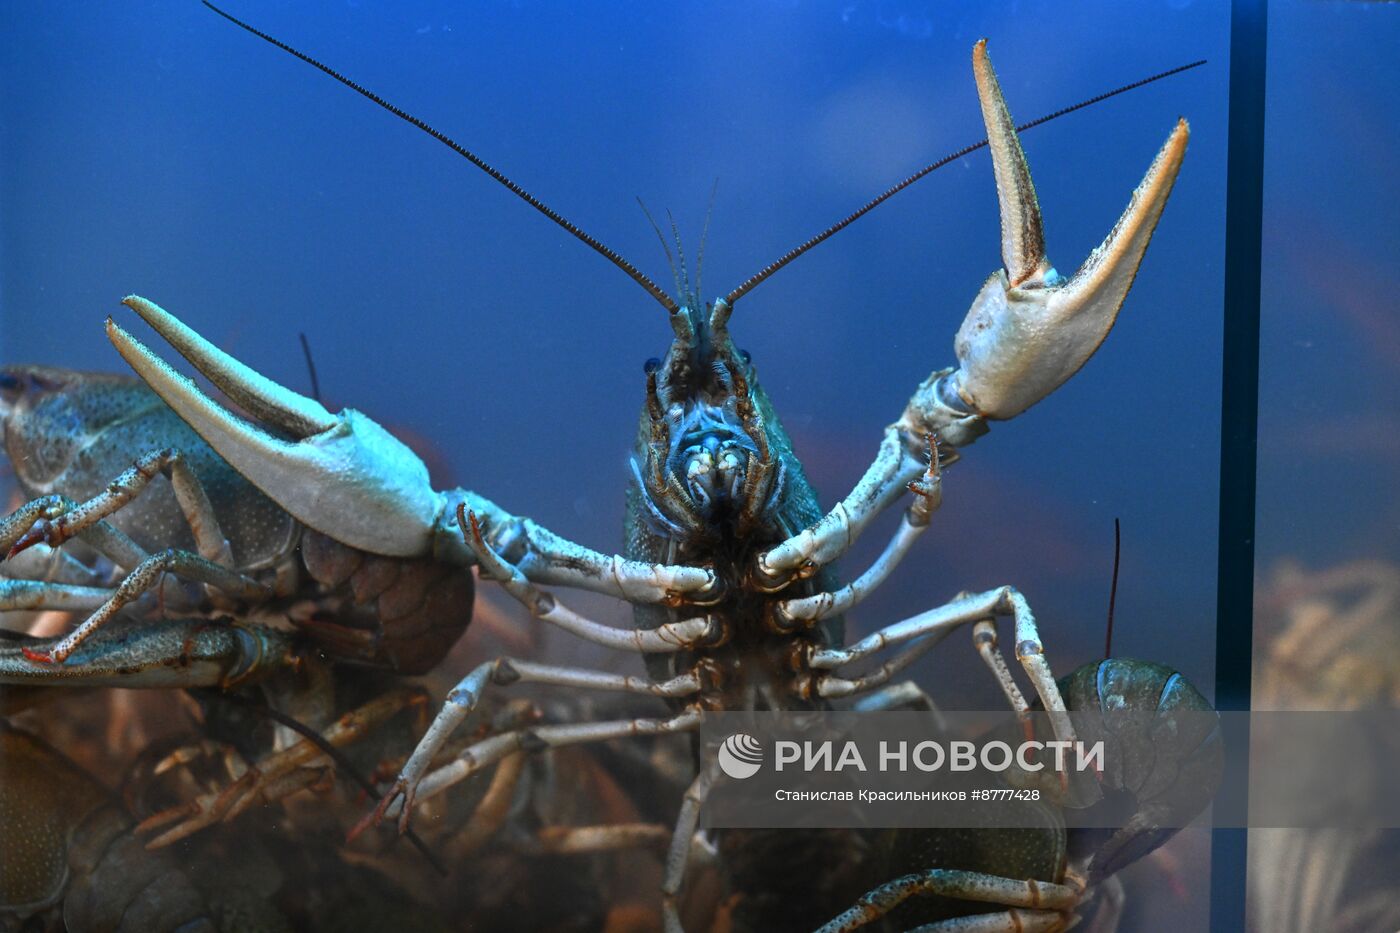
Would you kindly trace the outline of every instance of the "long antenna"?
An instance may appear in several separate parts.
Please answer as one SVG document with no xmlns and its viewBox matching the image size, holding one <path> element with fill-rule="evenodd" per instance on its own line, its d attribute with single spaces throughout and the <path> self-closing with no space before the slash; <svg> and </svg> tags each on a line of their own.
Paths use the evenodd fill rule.
<svg viewBox="0 0 1400 933">
<path fill-rule="evenodd" d="M 726 296 L 725 301 L 731 306 L 740 298 L 780 269 L 810 249 L 824 241 L 893 196 L 937 169 L 988 145 L 989 140 L 985 139 L 965 147 L 929 165 L 891 187 L 849 215 L 785 254 L 745 281 Z M 1201 59 L 1131 83 L 1020 125 L 1015 129 L 1019 133 L 1126 92 L 1205 64 L 1207 60 Z"/>
<path fill-rule="evenodd" d="M 203 0 L 205 6 L 246 31 L 311 65 L 394 115 L 430 135 L 479 168 L 538 211 L 610 261 L 640 285 L 671 314 L 678 309 L 677 303 L 643 273 L 612 249 L 582 230 L 472 152 L 420 119 L 410 114 L 326 65 L 226 12 L 207 0 Z"/>
<path fill-rule="evenodd" d="M 1111 651 L 1117 588 L 1119 573 L 1121 536 L 1119 519 L 1115 516 L 1114 525 L 1114 555 L 1110 595 L 1108 609 L 1104 656 L 1106 658 L 1111 657 Z"/>
</svg>

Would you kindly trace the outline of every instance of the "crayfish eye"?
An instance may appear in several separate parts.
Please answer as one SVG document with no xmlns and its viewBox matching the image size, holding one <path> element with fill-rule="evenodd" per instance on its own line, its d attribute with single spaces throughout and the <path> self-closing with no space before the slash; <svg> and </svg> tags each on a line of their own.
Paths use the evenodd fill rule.
<svg viewBox="0 0 1400 933">
<path fill-rule="evenodd" d="M 644 373 L 648 375 L 656 373 L 661 368 L 661 360 L 655 356 L 646 360 L 644 364 Z"/>
<path fill-rule="evenodd" d="M 7 409 L 19 404 L 27 394 L 33 393 L 36 399 L 45 393 L 58 391 L 67 388 L 64 382 L 42 372 L 21 368 L 0 370 L 0 405 Z"/>
<path fill-rule="evenodd" d="M 738 352 L 739 357 L 744 364 L 748 364 L 751 363 L 751 354 L 746 349 L 740 349 Z"/>
<path fill-rule="evenodd" d="M 0 398 L 9 404 L 17 401 L 24 389 L 24 380 L 20 377 L 8 372 L 0 372 Z"/>
</svg>

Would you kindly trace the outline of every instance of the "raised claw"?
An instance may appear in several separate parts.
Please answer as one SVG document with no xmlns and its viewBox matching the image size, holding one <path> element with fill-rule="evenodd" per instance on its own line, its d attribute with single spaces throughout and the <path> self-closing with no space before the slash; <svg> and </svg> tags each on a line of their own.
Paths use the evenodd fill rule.
<svg viewBox="0 0 1400 933">
<path fill-rule="evenodd" d="M 278 385 L 226 354 L 163 309 L 133 295 L 123 300 L 213 383 L 248 412 L 294 438 L 286 440 L 226 410 L 109 318 L 106 323 L 108 337 L 135 372 L 235 469 L 299 521 L 354 548 L 386 556 L 421 556 L 430 553 L 435 522 L 444 509 L 444 498 L 432 489 L 425 465 L 409 448 L 367 416 L 348 408 L 332 416 L 321 404 Z"/>
<path fill-rule="evenodd" d="M 985 418 L 1009 419 L 1041 400 L 1079 370 L 1106 337 L 1129 290 L 1182 163 L 1190 131 L 1185 120 L 1180 120 L 1152 163 L 1113 230 L 1070 279 L 1062 278 L 1046 259 L 1040 211 L 1025 158 L 982 39 L 973 49 L 973 65 L 993 163 L 1001 214 L 1003 269 L 991 275 L 977 296 L 956 337 L 955 348 L 960 365 L 951 385 L 964 405 Z"/>
</svg>

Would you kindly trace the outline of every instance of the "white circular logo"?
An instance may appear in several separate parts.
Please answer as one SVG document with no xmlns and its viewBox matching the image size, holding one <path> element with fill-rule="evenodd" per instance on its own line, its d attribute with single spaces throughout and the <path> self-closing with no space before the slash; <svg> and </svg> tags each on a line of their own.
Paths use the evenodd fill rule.
<svg viewBox="0 0 1400 933">
<path fill-rule="evenodd" d="M 745 733 L 736 733 L 727 738 L 720 747 L 718 754 L 718 760 L 721 768 L 725 774 L 734 779 L 744 779 L 750 777 L 758 771 L 763 762 L 763 748 L 760 742 L 752 736 Z"/>
</svg>

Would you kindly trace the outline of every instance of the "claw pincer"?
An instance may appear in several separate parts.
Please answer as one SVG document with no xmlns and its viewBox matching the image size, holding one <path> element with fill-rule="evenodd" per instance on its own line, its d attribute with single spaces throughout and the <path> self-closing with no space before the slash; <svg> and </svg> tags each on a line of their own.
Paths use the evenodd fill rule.
<svg viewBox="0 0 1400 933">
<path fill-rule="evenodd" d="M 960 365 L 951 382 L 952 393 L 972 412 L 989 419 L 1009 419 L 1042 400 L 1079 370 L 1098 348 L 1113 325 L 1130 288 L 1183 161 L 1189 134 L 1187 122 L 1180 119 L 1151 165 L 1114 228 L 1071 278 L 1063 278 L 1046 258 L 1041 214 L 1030 172 L 983 40 L 974 48 L 973 65 L 995 175 L 1001 218 L 1003 268 L 987 279 L 958 332 L 954 348 Z"/>
</svg>

